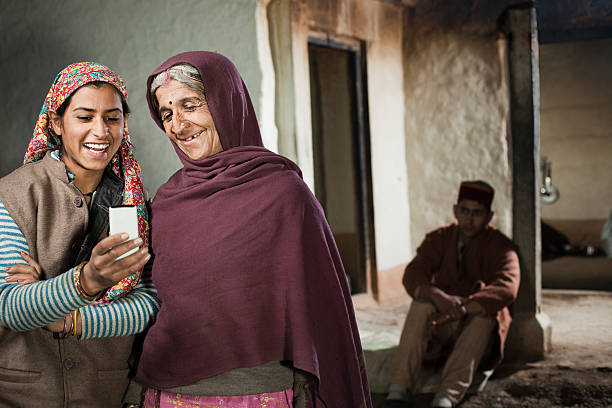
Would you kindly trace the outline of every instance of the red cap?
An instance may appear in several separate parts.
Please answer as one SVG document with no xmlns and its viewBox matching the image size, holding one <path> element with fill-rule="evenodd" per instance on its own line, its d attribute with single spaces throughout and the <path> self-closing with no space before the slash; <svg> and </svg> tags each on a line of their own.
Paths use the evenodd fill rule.
<svg viewBox="0 0 612 408">
<path fill-rule="evenodd" d="M 479 180 L 477 181 L 465 181 L 461 183 L 459 191 L 458 202 L 459 202 L 463 199 L 473 200 L 482 204 L 489 210 L 490 210 L 494 195 L 494 189 L 490 185 L 485 182 Z"/>
</svg>

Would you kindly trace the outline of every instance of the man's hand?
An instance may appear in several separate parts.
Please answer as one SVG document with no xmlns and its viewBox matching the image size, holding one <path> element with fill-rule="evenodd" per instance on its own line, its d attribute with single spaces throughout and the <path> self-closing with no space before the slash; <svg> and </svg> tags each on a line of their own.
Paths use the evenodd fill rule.
<svg viewBox="0 0 612 408">
<path fill-rule="evenodd" d="M 444 292 L 440 290 L 440 294 L 433 297 L 433 301 L 437 309 L 443 314 L 448 317 L 452 320 L 457 320 L 463 317 L 467 312 L 464 304 L 466 300 L 465 298 L 457 296 L 449 295 Z"/>
<path fill-rule="evenodd" d="M 457 320 L 463 317 L 467 312 L 465 305 L 467 302 L 467 298 L 448 294 L 436 286 L 430 285 L 431 286 L 424 287 L 419 292 L 420 296 L 432 302 L 438 311 L 444 315 L 444 317 L 450 320 Z"/>
</svg>

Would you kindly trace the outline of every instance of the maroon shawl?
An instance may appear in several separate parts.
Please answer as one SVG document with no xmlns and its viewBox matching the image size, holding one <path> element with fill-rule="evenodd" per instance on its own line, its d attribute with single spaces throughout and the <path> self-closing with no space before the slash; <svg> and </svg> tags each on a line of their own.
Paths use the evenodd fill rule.
<svg viewBox="0 0 612 408">
<path fill-rule="evenodd" d="M 199 161 L 192 161 L 174 144 L 183 165 L 158 191 L 152 207 L 152 249 L 155 254 L 153 277 L 162 305 L 156 321 L 146 335 L 136 377 L 140 382 L 160 388 L 188 385 L 236 368 L 257 366 L 269 361 L 291 361 L 295 367 L 313 374 L 317 379 L 317 397 L 329 408 L 371 406 L 361 346 L 344 270 L 331 232 L 320 206 L 301 178 L 300 170 L 293 162 L 263 148 L 256 117 L 246 88 L 235 66 L 223 56 L 210 52 L 188 52 L 173 57 L 157 68 L 148 80 L 148 89 L 154 75 L 178 63 L 187 62 L 198 69 L 203 79 L 207 99 L 224 151 Z M 161 126 L 157 112 L 151 111 L 152 118 Z"/>
</svg>

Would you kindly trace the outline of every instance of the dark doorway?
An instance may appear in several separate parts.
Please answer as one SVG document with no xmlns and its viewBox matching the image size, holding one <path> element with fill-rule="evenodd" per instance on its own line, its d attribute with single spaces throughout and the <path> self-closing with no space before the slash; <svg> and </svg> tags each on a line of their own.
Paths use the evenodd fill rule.
<svg viewBox="0 0 612 408">
<path fill-rule="evenodd" d="M 360 43 L 345 44 L 327 40 L 309 39 L 309 49 L 314 170 L 316 195 L 324 209 L 332 230 L 354 293 L 366 292 L 369 279 L 375 279 L 376 267 L 374 245 L 369 131 L 366 102 L 365 62 Z"/>
</svg>

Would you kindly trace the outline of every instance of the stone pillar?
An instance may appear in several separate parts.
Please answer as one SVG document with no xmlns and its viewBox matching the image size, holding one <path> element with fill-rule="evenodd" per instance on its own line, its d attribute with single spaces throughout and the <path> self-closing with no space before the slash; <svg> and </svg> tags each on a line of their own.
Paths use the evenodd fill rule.
<svg viewBox="0 0 612 408">
<path fill-rule="evenodd" d="M 542 359 L 551 346 L 551 326 L 549 317 L 541 311 L 541 243 L 540 239 L 539 152 L 539 66 L 536 13 L 533 1 L 510 0 L 504 21 L 508 39 L 508 55 L 510 88 L 510 129 L 513 181 L 513 239 L 520 247 L 521 281 L 518 297 L 513 306 L 513 322 L 510 329 L 506 351 L 507 359 L 532 361 Z"/>
</svg>

